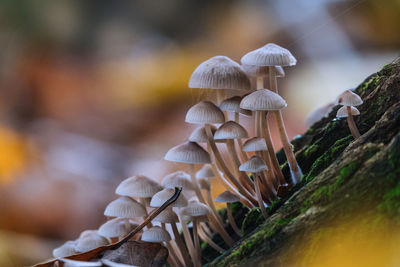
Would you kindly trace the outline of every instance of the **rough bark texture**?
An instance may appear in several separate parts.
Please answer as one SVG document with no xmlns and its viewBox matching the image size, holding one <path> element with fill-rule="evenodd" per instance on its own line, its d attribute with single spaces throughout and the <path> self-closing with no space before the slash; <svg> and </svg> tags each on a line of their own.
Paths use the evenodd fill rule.
<svg viewBox="0 0 400 267">
<path fill-rule="evenodd" d="M 307 252 L 309 258 L 314 257 L 312 250 L 304 251 L 319 244 L 316 240 L 316 234 L 326 233 L 335 222 L 357 222 L 357 226 L 363 229 L 363 234 L 372 234 L 382 227 L 400 227 L 400 59 L 383 67 L 380 71 L 372 75 L 356 88 L 355 92 L 365 101 L 359 108 L 361 115 L 354 118 L 362 136 L 355 141 L 352 137 L 345 119 L 341 120 L 334 118 L 339 107 L 335 107 L 328 117 L 314 124 L 304 135 L 293 140 L 296 158 L 304 173 L 301 183 L 291 190 L 288 197 L 275 202 L 269 209 L 270 217 L 264 221 L 258 210 L 254 209 L 247 214 L 243 222 L 242 231 L 247 235 L 232 248 L 212 261 L 208 266 L 308 266 L 304 256 Z M 287 163 L 283 163 L 284 155 L 282 151 L 277 153 L 285 176 L 290 177 Z"/>
</svg>

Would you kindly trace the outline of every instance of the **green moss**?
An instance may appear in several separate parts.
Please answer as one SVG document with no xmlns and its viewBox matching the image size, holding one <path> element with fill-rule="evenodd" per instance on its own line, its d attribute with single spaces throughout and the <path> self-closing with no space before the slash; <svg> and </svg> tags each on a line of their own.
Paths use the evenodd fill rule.
<svg viewBox="0 0 400 267">
<path fill-rule="evenodd" d="M 311 145 L 311 146 L 307 148 L 304 152 L 305 157 L 308 158 L 309 156 L 317 151 L 319 147 L 318 145 Z"/>
<path fill-rule="evenodd" d="M 372 77 L 366 82 L 365 82 L 361 89 L 363 92 L 377 85 L 379 82 L 381 78 L 381 76 L 377 75 L 376 75 Z"/>
<path fill-rule="evenodd" d="M 252 231 L 265 220 L 261 212 L 260 208 L 256 208 L 258 207 L 252 209 L 246 214 L 242 224 L 241 230 L 243 235 L 245 235 L 251 232 Z"/>
<path fill-rule="evenodd" d="M 396 220 L 400 221 L 400 182 L 398 182 L 397 186 L 394 188 L 390 190 L 384 195 L 383 200 L 378 206 L 378 210 L 379 210 L 384 213 L 391 217 L 395 218 Z"/>
</svg>

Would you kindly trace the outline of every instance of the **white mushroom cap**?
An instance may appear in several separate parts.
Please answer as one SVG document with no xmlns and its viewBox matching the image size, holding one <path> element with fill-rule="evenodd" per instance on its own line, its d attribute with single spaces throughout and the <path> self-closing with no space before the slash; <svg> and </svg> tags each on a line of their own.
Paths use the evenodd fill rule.
<svg viewBox="0 0 400 267">
<path fill-rule="evenodd" d="M 309 127 L 315 123 L 323 118 L 328 117 L 329 114 L 332 110 L 335 105 L 333 102 L 326 104 L 315 109 L 310 112 L 307 116 L 305 120 L 305 124 Z"/>
<path fill-rule="evenodd" d="M 163 211 L 153 219 L 153 221 L 163 223 L 171 223 L 169 224 L 175 223 L 179 221 L 178 218 L 177 214 L 171 209 L 166 209 Z"/>
<path fill-rule="evenodd" d="M 196 128 L 191 134 L 188 139 L 189 141 L 194 142 L 203 143 L 207 143 L 208 140 L 204 125 L 200 127 Z M 216 130 L 216 127 L 212 125 L 211 126 L 211 130 L 212 134 L 214 134 Z"/>
<path fill-rule="evenodd" d="M 114 217 L 128 218 L 141 217 L 146 215 L 146 212 L 145 207 L 133 199 L 125 196 L 123 196 L 109 203 L 106 208 L 104 214 L 105 216 Z"/>
<path fill-rule="evenodd" d="M 189 84 L 189 88 L 223 89 L 238 90 L 248 90 L 250 87 L 250 82 L 247 76 L 244 72 L 239 64 L 229 58 L 225 56 L 215 56 L 205 61 L 198 66 L 193 73 L 190 79 Z"/>
<path fill-rule="evenodd" d="M 174 195 L 175 191 L 176 190 L 172 189 L 167 188 L 155 194 L 152 198 L 150 204 L 151 207 L 160 207 L 169 199 Z M 176 207 L 185 207 L 188 203 L 188 202 L 185 196 L 181 193 L 178 198 L 171 206 Z"/>
<path fill-rule="evenodd" d="M 240 103 L 242 98 L 239 96 L 234 96 L 232 97 L 224 100 L 220 103 L 219 108 L 223 111 L 228 111 L 235 112 L 239 113 L 241 109 L 240 108 Z"/>
<path fill-rule="evenodd" d="M 201 189 L 207 190 L 211 190 L 211 185 L 208 179 L 209 178 L 196 178 L 198 184 Z"/>
<path fill-rule="evenodd" d="M 267 147 L 266 142 L 264 138 L 256 137 L 254 137 L 249 139 L 244 142 L 243 147 L 243 151 L 247 152 L 262 151 L 268 150 Z"/>
<path fill-rule="evenodd" d="M 338 96 L 335 102 L 335 103 L 339 105 L 350 106 L 357 106 L 362 104 L 363 102 L 363 100 L 355 93 L 350 90 L 346 90 Z"/>
<path fill-rule="evenodd" d="M 155 181 L 146 176 L 142 175 L 135 175 L 124 180 L 120 183 L 116 189 L 116 194 L 123 196 L 135 197 L 144 198 L 152 197 L 156 193 L 162 190 L 162 186 Z"/>
<path fill-rule="evenodd" d="M 240 106 L 245 109 L 252 110 L 264 111 L 273 110 L 279 110 L 287 106 L 286 102 L 280 95 L 273 92 L 267 89 L 260 89 L 244 97 L 241 102 Z"/>
<path fill-rule="evenodd" d="M 192 164 L 202 164 L 211 163 L 210 154 L 195 142 L 187 142 L 182 144 L 181 144 L 170 149 L 165 155 L 164 159 L 169 161 L 185 163 Z"/>
<path fill-rule="evenodd" d="M 186 115 L 185 121 L 189 123 L 196 124 L 207 124 L 222 123 L 226 120 L 225 119 L 223 112 L 213 103 L 209 101 L 201 101 L 189 109 Z"/>
<path fill-rule="evenodd" d="M 83 238 L 94 234 L 97 234 L 98 231 L 96 230 L 85 230 L 81 232 L 79 236 L 79 238 Z"/>
<path fill-rule="evenodd" d="M 205 164 L 196 174 L 196 178 L 209 178 L 217 176 L 215 175 L 213 170 L 210 164 Z"/>
<path fill-rule="evenodd" d="M 153 226 L 153 227 L 149 229 L 146 231 L 144 231 L 141 237 L 141 240 L 147 242 L 152 242 L 157 243 L 166 242 L 171 240 L 171 236 L 170 235 L 167 231 L 162 228 L 158 226 Z"/>
<path fill-rule="evenodd" d="M 341 118 L 348 117 L 348 115 L 347 106 L 342 106 L 337 112 L 336 117 Z M 350 107 L 351 109 L 351 115 L 355 116 L 360 114 L 359 110 L 356 108 L 352 106 Z"/>
<path fill-rule="evenodd" d="M 125 236 L 135 228 L 139 225 L 134 222 L 135 221 L 129 220 L 129 227 L 127 227 L 125 218 L 115 218 L 113 219 L 108 221 L 99 227 L 98 234 L 105 237 L 109 238 L 116 237 L 123 237 Z"/>
<path fill-rule="evenodd" d="M 194 217 L 207 215 L 208 214 L 210 213 L 210 208 L 206 205 L 197 201 L 192 201 L 194 202 L 189 202 L 188 206 L 185 207 L 181 209 L 180 213 L 183 215 Z"/>
<path fill-rule="evenodd" d="M 165 176 L 162 180 L 162 184 L 164 188 L 170 188 L 174 189 L 176 187 L 182 187 L 184 191 L 185 190 L 194 190 L 194 187 L 190 179 L 190 175 L 183 171 L 176 171 Z"/>
<path fill-rule="evenodd" d="M 77 253 L 78 253 L 75 249 L 75 247 L 77 243 L 76 241 L 67 241 L 62 245 L 54 249 L 53 249 L 52 253 L 54 257 L 65 257 L 73 255 Z"/>
<path fill-rule="evenodd" d="M 74 260 L 63 258 L 61 258 L 60 261 L 62 261 L 64 267 L 100 267 L 102 266 L 102 262 L 98 261 L 95 262 L 91 261 L 82 261 Z"/>
<path fill-rule="evenodd" d="M 236 139 L 247 138 L 248 134 L 246 130 L 239 124 L 233 121 L 227 121 L 218 128 L 214 135 L 214 139 L 218 140 L 231 139 Z"/>
<path fill-rule="evenodd" d="M 240 198 L 234 194 L 229 191 L 224 191 L 224 192 L 217 196 L 215 200 L 215 202 L 224 203 L 230 203 L 239 202 L 240 200 Z"/>
<path fill-rule="evenodd" d="M 81 252 L 85 252 L 96 248 L 102 246 L 107 245 L 108 243 L 107 239 L 102 236 L 98 234 L 94 234 L 79 238 L 77 241 L 76 247 L 76 251 Z"/>
<path fill-rule="evenodd" d="M 269 44 L 248 53 L 241 58 L 241 62 L 243 65 L 266 66 L 291 66 L 296 65 L 297 60 L 293 56 L 290 51 L 282 47 L 272 43 Z"/>
<path fill-rule="evenodd" d="M 264 66 L 246 65 L 242 65 L 242 67 L 246 74 L 251 77 L 264 76 L 269 76 L 269 67 L 271 66 Z M 275 72 L 276 77 L 285 77 L 285 73 L 282 67 L 280 66 L 274 66 Z"/>
<path fill-rule="evenodd" d="M 239 169 L 240 171 L 256 173 L 260 172 L 264 170 L 267 170 L 268 168 L 264 160 L 261 158 L 257 156 L 252 156 L 250 159 L 241 165 L 240 165 Z"/>
</svg>

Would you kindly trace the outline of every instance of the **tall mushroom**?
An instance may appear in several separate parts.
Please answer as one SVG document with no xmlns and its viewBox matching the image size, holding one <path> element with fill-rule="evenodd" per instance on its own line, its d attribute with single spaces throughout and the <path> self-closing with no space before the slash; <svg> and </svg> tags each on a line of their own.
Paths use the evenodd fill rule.
<svg viewBox="0 0 400 267">
<path fill-rule="evenodd" d="M 353 116 L 361 115 L 358 109 L 354 107 L 351 107 L 343 106 L 339 109 L 338 110 L 336 116 L 338 118 L 347 118 L 347 120 L 350 131 L 354 138 L 358 138 L 360 135 L 360 134 L 356 125 L 354 121 Z M 349 110 L 350 108 L 350 112 Z"/>
<path fill-rule="evenodd" d="M 243 236 L 239 228 L 236 223 L 232 213 L 232 210 L 231 203 L 234 203 L 239 201 L 239 199 L 229 191 L 224 191 L 224 192 L 217 196 L 215 200 L 217 202 L 222 203 L 226 203 L 227 209 L 227 213 L 229 222 L 232 228 L 239 237 Z"/>
<path fill-rule="evenodd" d="M 343 108 L 347 110 L 347 113 L 343 112 L 342 110 L 340 114 L 338 110 L 339 115 L 343 115 L 347 114 L 347 120 L 349 128 L 352 134 L 355 139 L 361 136 L 356 125 L 353 118 L 353 115 L 359 115 L 359 111 L 355 108 L 352 107 L 356 106 L 361 105 L 363 102 L 361 98 L 356 94 L 350 90 L 346 90 L 338 96 L 336 100 L 336 104 L 337 104 L 345 106 Z M 341 116 L 344 117 L 346 116 Z"/>
</svg>

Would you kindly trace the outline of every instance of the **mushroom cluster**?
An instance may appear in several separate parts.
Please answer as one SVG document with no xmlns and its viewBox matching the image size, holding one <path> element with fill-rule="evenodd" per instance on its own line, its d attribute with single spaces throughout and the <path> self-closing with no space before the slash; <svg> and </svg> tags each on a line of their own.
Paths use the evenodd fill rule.
<svg viewBox="0 0 400 267">
<path fill-rule="evenodd" d="M 356 139 L 361 136 L 353 118 L 353 116 L 361 115 L 359 111 L 355 106 L 361 105 L 363 102 L 361 98 L 355 93 L 350 90 L 346 90 L 338 96 L 335 102 L 338 105 L 342 105 L 342 106 L 337 112 L 336 117 L 339 118 L 347 118 L 348 126 L 352 135 Z"/>
</svg>

